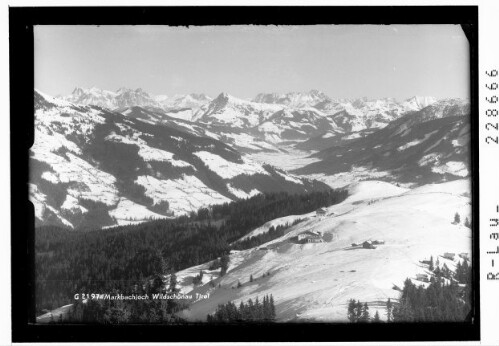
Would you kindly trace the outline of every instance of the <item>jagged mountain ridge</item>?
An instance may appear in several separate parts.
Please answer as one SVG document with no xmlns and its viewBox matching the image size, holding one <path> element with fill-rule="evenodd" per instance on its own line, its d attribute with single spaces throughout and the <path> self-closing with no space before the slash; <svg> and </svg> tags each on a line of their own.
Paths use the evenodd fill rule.
<svg viewBox="0 0 499 346">
<path fill-rule="evenodd" d="M 99 227 L 140 222 L 155 218 L 178 216 L 214 204 L 218 204 L 264 192 L 286 191 L 294 193 L 327 188 L 325 184 L 298 178 L 270 166 L 255 163 L 219 140 L 200 135 L 195 128 L 183 127 L 179 119 L 169 119 L 163 124 L 145 122 L 140 116 L 128 116 L 95 106 L 76 105 L 69 102 L 56 99 L 35 91 L 35 142 L 30 151 L 30 199 L 34 204 L 37 224 L 56 224 L 73 227 Z"/>
<path fill-rule="evenodd" d="M 283 142 L 291 140 L 298 141 L 304 141 L 319 135 L 327 135 L 332 136 L 356 133 L 371 129 L 379 129 L 384 127 L 389 123 L 407 113 L 417 111 L 436 101 L 432 97 L 414 97 L 401 103 L 389 98 L 372 100 L 365 99 L 341 100 L 334 100 L 320 92 L 314 90 L 308 93 L 268 94 L 260 94 L 252 101 L 241 100 L 225 93 L 221 94 L 207 106 L 199 111 L 194 119 L 196 122 L 241 129 L 245 129 L 262 139 L 275 143 Z"/>
<path fill-rule="evenodd" d="M 125 108 L 136 106 L 151 107 L 155 107 L 166 111 L 173 110 L 194 110 L 210 102 L 211 98 L 203 94 L 176 95 L 171 97 L 164 95 L 152 95 L 140 88 L 132 89 L 123 87 L 115 91 L 104 90 L 94 87 L 87 89 L 76 87 L 70 95 L 59 97 L 62 99 L 72 103 L 86 105 L 94 105 L 112 110 L 116 109 Z"/>
<path fill-rule="evenodd" d="M 120 88 L 116 93 L 95 88 L 87 89 L 76 88 L 72 94 L 62 98 L 71 102 L 81 104 L 92 104 L 107 108 L 120 110 L 135 106 L 151 109 L 162 110 L 168 116 L 216 127 L 234 130 L 248 130 L 262 140 L 268 140 L 272 143 L 290 140 L 302 141 L 318 135 L 332 136 L 359 132 L 369 129 L 379 129 L 406 113 L 412 111 L 417 111 L 433 103 L 436 99 L 429 97 L 416 97 L 400 102 L 389 98 L 370 100 L 366 98 L 354 99 L 333 99 L 321 92 L 316 90 L 283 94 L 259 94 L 251 101 L 243 100 L 223 92 L 213 100 L 203 94 L 192 94 L 169 97 L 165 96 L 153 96 L 139 89 Z M 308 119 L 301 123 L 289 116 L 278 116 L 279 112 L 286 114 L 294 113 L 296 117 L 302 118 L 299 113 L 309 113 L 315 120 Z M 284 138 L 280 138 L 279 133 L 285 133 Z"/>
</svg>

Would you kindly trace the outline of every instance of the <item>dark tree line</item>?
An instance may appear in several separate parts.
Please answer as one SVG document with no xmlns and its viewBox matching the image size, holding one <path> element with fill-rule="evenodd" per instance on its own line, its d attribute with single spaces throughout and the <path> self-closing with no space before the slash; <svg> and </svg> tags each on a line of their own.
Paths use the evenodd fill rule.
<svg viewBox="0 0 499 346">
<path fill-rule="evenodd" d="M 274 322 L 276 316 L 273 296 L 265 295 L 260 303 L 258 296 L 254 302 L 250 298 L 246 304 L 242 302 L 237 306 L 232 302 L 225 304 L 218 305 L 216 312 L 212 315 L 207 315 L 207 322 L 227 323 L 234 322 Z"/>
<path fill-rule="evenodd" d="M 211 207 L 211 212 L 203 215 L 205 222 L 199 222 L 197 213 L 191 217 L 184 216 L 171 220 L 158 220 L 136 225 L 116 227 L 105 230 L 83 231 L 72 231 L 57 227 L 37 227 L 35 234 L 36 308 L 38 313 L 72 303 L 74 294 L 81 292 L 109 292 L 113 290 L 119 290 L 124 292 L 141 283 L 150 276 L 164 271 L 164 267 L 175 271 L 218 259 L 222 276 L 227 271 L 230 248 L 229 244 L 270 220 L 287 215 L 307 213 L 319 207 L 341 202 L 347 197 L 347 192 L 331 190 L 300 195 L 291 195 L 284 193 L 278 193 L 255 196 L 249 199 Z"/>
<path fill-rule="evenodd" d="M 284 225 L 278 225 L 277 227 L 271 226 L 267 232 L 253 236 L 242 241 L 236 242 L 238 243 L 233 244 L 232 248 L 238 250 L 243 250 L 255 247 L 273 240 L 283 236 L 286 230 L 295 225 L 303 221 L 303 219 L 296 219 L 290 226 L 288 222 Z"/>
<path fill-rule="evenodd" d="M 393 310 L 393 322 L 420 322 L 462 321 L 466 321 L 471 310 L 471 273 L 470 266 L 463 270 L 461 265 L 459 279 L 457 279 L 457 274 L 449 280 L 445 280 L 443 276 L 438 276 L 432 279 L 430 284 L 426 289 L 422 285 L 416 286 L 411 280 L 406 279 L 398 304 L 394 305 Z"/>
</svg>

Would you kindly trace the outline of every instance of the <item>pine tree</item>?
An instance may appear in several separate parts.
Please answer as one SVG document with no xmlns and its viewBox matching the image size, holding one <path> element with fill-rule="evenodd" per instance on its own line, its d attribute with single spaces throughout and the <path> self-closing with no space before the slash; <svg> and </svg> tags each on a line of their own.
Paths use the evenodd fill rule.
<svg viewBox="0 0 499 346">
<path fill-rule="evenodd" d="M 447 265 L 446 266 L 445 262 L 442 268 L 442 273 L 444 277 L 450 279 L 451 275 L 451 272 Z"/>
<path fill-rule="evenodd" d="M 364 323 L 369 322 L 370 318 L 369 313 L 369 308 L 367 304 L 367 302 L 365 302 L 361 309 L 361 316 L 359 321 Z"/>
<path fill-rule="evenodd" d="M 356 314 L 355 312 L 356 304 L 354 299 L 350 299 L 348 305 L 347 316 L 349 321 L 352 322 L 356 322 Z"/>
<path fill-rule="evenodd" d="M 373 322 L 377 323 L 381 322 L 380 317 L 378 312 L 377 310 L 374 316 Z"/>
<path fill-rule="evenodd" d="M 455 279 L 461 282 L 463 270 L 462 271 L 462 266 L 461 261 L 458 261 L 457 266 L 456 264 L 455 275 Z"/>
<path fill-rule="evenodd" d="M 241 281 L 238 281 L 237 288 L 240 288 L 242 286 L 240 282 Z"/>
<path fill-rule="evenodd" d="M 363 307 L 362 303 L 358 300 L 355 306 L 355 312 L 356 322 L 358 322 L 360 321 L 362 317 Z"/>
<path fill-rule="evenodd" d="M 394 310 L 393 313 L 393 321 L 396 322 L 410 322 L 414 321 L 414 313 L 412 309 L 410 304 L 409 299 L 402 299 L 401 301 Z"/>
<path fill-rule="evenodd" d="M 393 306 L 389 297 L 386 304 L 387 316 L 387 322 L 391 322 L 392 320 L 392 312 Z"/>
<path fill-rule="evenodd" d="M 430 261 L 429 268 L 431 272 L 432 270 L 433 272 L 434 268 L 433 256 L 430 257 Z"/>
<path fill-rule="evenodd" d="M 253 276 L 251 273 L 250 278 L 250 282 L 253 282 Z"/>
<path fill-rule="evenodd" d="M 263 317 L 265 321 L 269 321 L 271 318 L 270 304 L 268 295 L 265 295 L 263 299 Z"/>
<path fill-rule="evenodd" d="M 247 307 L 247 308 L 249 312 L 249 317 L 250 321 L 254 321 L 255 319 L 255 313 L 254 304 L 251 298 L 248 300 Z"/>
<path fill-rule="evenodd" d="M 263 306 L 262 302 L 261 304 L 257 295 L 257 297 L 255 303 L 255 319 L 259 321 L 265 320 L 264 319 Z"/>
<path fill-rule="evenodd" d="M 225 255 L 221 257 L 220 261 L 221 273 L 220 271 L 221 276 L 224 276 L 226 273 L 228 269 L 229 261 L 230 263 L 230 257 L 227 255 Z"/>
<path fill-rule="evenodd" d="M 455 224 L 459 224 L 460 222 L 460 215 L 456 212 L 455 216 L 454 217 L 454 222 Z"/>
<path fill-rule="evenodd" d="M 276 312 L 275 308 L 273 295 L 271 293 L 270 298 L 270 316 L 272 321 L 274 321 L 276 317 Z"/>
</svg>

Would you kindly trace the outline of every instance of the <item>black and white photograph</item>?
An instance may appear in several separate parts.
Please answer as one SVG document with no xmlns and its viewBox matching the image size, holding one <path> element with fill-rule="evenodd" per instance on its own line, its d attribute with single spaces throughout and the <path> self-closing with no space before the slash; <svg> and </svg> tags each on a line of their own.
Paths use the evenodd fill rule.
<svg viewBox="0 0 499 346">
<path fill-rule="evenodd" d="M 124 324 L 375 323 L 468 322 L 475 318 L 472 295 L 472 195 L 470 121 L 470 44 L 461 25 L 395 25 L 248 25 L 175 27 L 164 25 L 38 25 L 34 27 L 34 142 L 29 152 L 29 199 L 34 208 L 34 281 L 36 324 Z"/>
</svg>

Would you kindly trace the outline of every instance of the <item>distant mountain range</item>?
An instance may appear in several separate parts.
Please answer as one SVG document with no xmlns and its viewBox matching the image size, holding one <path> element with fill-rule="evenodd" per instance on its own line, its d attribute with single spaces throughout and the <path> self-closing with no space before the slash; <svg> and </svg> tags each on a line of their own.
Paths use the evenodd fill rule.
<svg viewBox="0 0 499 346">
<path fill-rule="evenodd" d="M 94 105 L 112 110 L 120 108 L 125 108 L 134 106 L 155 107 L 165 110 L 173 110 L 197 108 L 211 101 L 211 98 L 203 94 L 176 95 L 171 97 L 164 95 L 152 95 L 139 88 L 134 90 L 129 88 L 122 87 L 115 91 L 103 90 L 95 87 L 87 89 L 76 87 L 70 95 L 59 97 L 62 99 L 72 103 L 86 105 Z"/>
<path fill-rule="evenodd" d="M 383 127 L 391 121 L 410 111 L 417 111 L 435 102 L 433 97 L 413 97 L 400 103 L 390 98 L 371 100 L 365 98 L 355 99 L 333 99 L 319 91 L 295 92 L 285 94 L 267 93 L 260 93 L 251 101 L 243 100 L 223 92 L 214 99 L 202 94 L 175 95 L 171 97 L 160 95 L 154 96 L 141 89 L 120 88 L 115 92 L 96 88 L 86 89 L 76 87 L 71 95 L 59 97 L 71 103 L 87 105 L 94 105 L 120 112 L 127 108 L 137 106 L 162 112 L 169 116 L 210 125 L 241 129 L 259 128 L 255 130 L 264 138 L 275 142 L 280 140 L 278 133 L 285 133 L 285 139 L 300 139 L 316 135 L 318 131 L 310 129 L 309 126 L 320 128 L 322 132 L 329 131 L 343 133 L 358 132 L 366 129 Z M 279 130 L 267 122 L 272 115 L 279 123 Z M 294 117 L 305 119 L 304 112 L 317 120 L 295 121 Z M 280 110 L 282 115 L 277 114 Z"/>
</svg>

